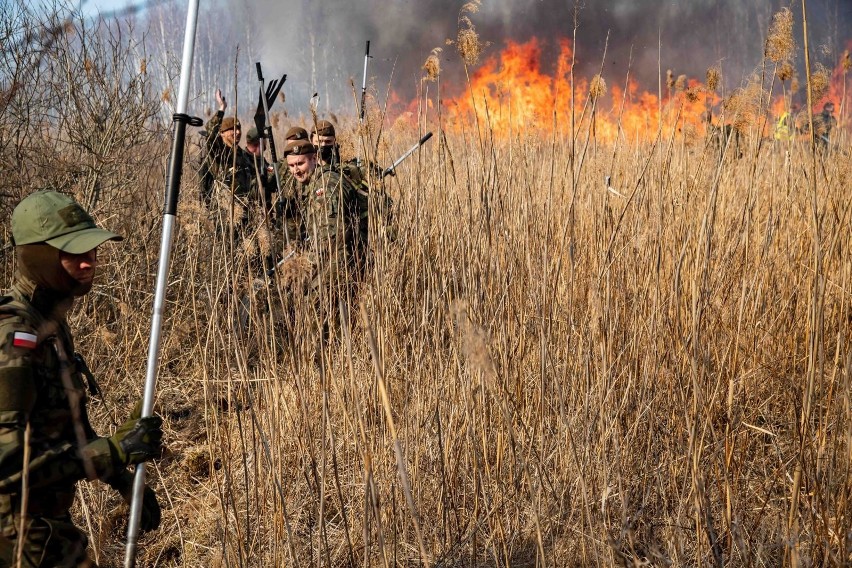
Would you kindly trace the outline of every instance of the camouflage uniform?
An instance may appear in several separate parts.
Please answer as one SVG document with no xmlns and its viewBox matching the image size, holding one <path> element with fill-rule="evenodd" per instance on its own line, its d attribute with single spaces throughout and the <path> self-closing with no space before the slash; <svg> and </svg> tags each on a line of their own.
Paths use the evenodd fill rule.
<svg viewBox="0 0 852 568">
<path fill-rule="evenodd" d="M 353 188 L 335 167 L 316 163 L 307 183 L 297 185 L 296 196 L 291 224 L 297 244 L 301 244 L 311 263 L 312 271 L 306 292 L 318 312 L 318 321 L 322 323 L 324 330 L 328 330 L 329 324 L 335 321 L 339 312 L 338 299 L 348 297 L 348 287 L 352 280 L 352 256 L 351 252 L 353 229 L 352 220 L 348 212 L 351 207 Z M 284 154 L 311 155 L 315 158 L 316 148 L 306 141 L 295 141 L 288 144 Z"/>
<path fill-rule="evenodd" d="M 318 147 L 318 155 L 323 166 L 338 172 L 350 189 L 347 207 L 347 214 L 352 230 L 349 236 L 349 243 L 355 269 L 356 279 L 360 279 L 370 262 L 371 251 L 369 245 L 369 215 L 371 207 L 383 228 L 390 228 L 390 215 L 394 202 L 380 186 L 382 178 L 382 170 L 374 164 L 359 164 L 357 159 L 342 161 L 334 125 L 326 120 L 319 120 L 311 131 L 311 138 Z M 371 189 L 367 179 L 373 179 L 376 186 Z"/>
<path fill-rule="evenodd" d="M 304 189 L 292 175 L 286 162 L 286 155 L 284 161 L 278 163 L 278 175 L 281 187 L 276 204 L 276 228 L 283 236 L 284 246 L 290 247 L 299 242 L 301 235 L 301 226 L 302 222 L 301 205 L 305 200 L 303 193 Z M 303 128 L 294 125 L 285 133 L 286 144 L 295 141 L 308 139 L 308 132 Z"/>
<path fill-rule="evenodd" d="M 348 281 L 347 269 L 351 255 L 354 232 L 349 215 L 354 189 L 345 177 L 332 166 L 318 166 L 302 193 L 305 237 L 314 245 L 310 248 L 315 258 L 315 274 L 312 284 L 313 291 L 317 293 L 319 288 L 326 290 L 335 290 Z"/>
<path fill-rule="evenodd" d="M 12 229 L 18 248 L 19 263 L 12 288 L 0 300 L 0 566 L 14 566 L 20 545 L 23 566 L 95 566 L 87 554 L 87 537 L 71 523 L 69 511 L 73 503 L 78 479 L 101 479 L 126 494 L 130 476 L 124 466 L 145 460 L 130 457 L 136 450 L 126 445 L 124 437 L 135 428 L 149 428 L 150 441 L 159 448 L 159 417 L 127 421 L 111 439 L 96 436 L 86 412 L 87 392 L 97 392 L 97 387 L 82 359 L 75 354 L 73 340 L 64 315 L 76 295 L 88 292 L 44 284 L 58 280 L 54 276 L 64 269 L 45 260 L 52 257 L 59 261 L 61 250 L 73 255 L 83 247 L 91 251 L 100 242 L 122 238 L 98 228 L 78 204 L 53 192 L 41 192 L 24 199 L 13 214 Z M 143 505 L 159 524 L 159 508 L 151 492 Z M 65 224 L 66 233 L 56 239 L 44 239 L 45 234 Z M 59 210 L 60 220 L 36 216 L 51 207 Z M 34 271 L 53 272 L 53 276 L 38 277 L 27 274 Z M 42 207 L 26 208 L 37 200 Z"/>
<path fill-rule="evenodd" d="M 274 185 L 274 179 L 270 182 L 265 160 L 261 159 L 257 161 L 253 155 L 238 146 L 232 148 L 225 145 L 220 136 L 220 129 L 224 116 L 224 111 L 219 111 L 208 122 L 205 127 L 207 132 L 207 151 L 201 169 L 202 196 L 208 204 L 218 200 L 221 205 L 230 204 L 231 195 L 242 208 L 244 216 L 236 221 L 242 225 L 248 221 L 250 208 L 259 205 L 265 209 L 271 189 Z"/>
<path fill-rule="evenodd" d="M 281 185 L 281 189 L 276 206 L 277 229 L 283 234 L 285 245 L 298 243 L 302 236 L 302 205 L 305 201 L 305 194 L 306 188 L 295 179 L 287 166 L 286 162 L 280 162 L 279 167 L 279 178 Z"/>
<path fill-rule="evenodd" d="M 828 110 L 829 105 L 826 104 L 822 112 L 814 117 L 814 131 L 817 143 L 823 148 L 827 148 L 831 140 L 832 133 L 837 127 L 837 119 L 833 115 L 833 105 Z"/>
<path fill-rule="evenodd" d="M 220 111 L 207 122 L 207 152 L 201 172 L 203 197 L 214 212 L 218 234 L 227 242 L 231 237 L 239 249 L 244 238 L 251 238 L 250 245 L 246 265 L 253 276 L 262 275 L 272 260 L 267 250 L 260 250 L 260 240 L 256 238 L 261 228 L 270 228 L 272 208 L 272 194 L 275 190 L 275 180 L 265 159 L 248 152 L 236 145 L 232 148 L 225 145 L 220 135 L 220 126 L 226 121 L 239 125 L 232 117 L 223 117 L 225 111 Z"/>
</svg>

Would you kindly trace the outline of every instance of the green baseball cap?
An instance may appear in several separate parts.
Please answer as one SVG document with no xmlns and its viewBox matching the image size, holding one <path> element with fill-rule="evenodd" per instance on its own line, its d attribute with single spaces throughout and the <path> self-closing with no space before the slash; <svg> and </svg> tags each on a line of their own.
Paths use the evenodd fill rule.
<svg viewBox="0 0 852 568">
<path fill-rule="evenodd" d="M 72 198 L 54 191 L 43 190 L 32 193 L 21 201 L 13 211 L 11 219 L 12 234 L 16 245 L 34 244 L 43 242 L 69 254 L 81 254 L 91 250 L 108 240 L 121 241 L 124 237 L 97 227 L 91 216 Z"/>
</svg>

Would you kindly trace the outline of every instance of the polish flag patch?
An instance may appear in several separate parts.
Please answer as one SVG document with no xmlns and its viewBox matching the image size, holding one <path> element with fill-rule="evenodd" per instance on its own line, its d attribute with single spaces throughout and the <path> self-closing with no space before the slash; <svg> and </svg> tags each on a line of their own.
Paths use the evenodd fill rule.
<svg viewBox="0 0 852 568">
<path fill-rule="evenodd" d="M 33 334 L 25 332 L 15 332 L 13 339 L 13 346 L 30 349 L 35 349 L 37 345 L 37 336 Z"/>
</svg>

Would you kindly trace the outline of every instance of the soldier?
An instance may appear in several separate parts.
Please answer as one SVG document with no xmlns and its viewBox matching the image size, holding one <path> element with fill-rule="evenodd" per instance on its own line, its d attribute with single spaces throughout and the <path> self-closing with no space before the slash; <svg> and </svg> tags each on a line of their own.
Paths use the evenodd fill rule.
<svg viewBox="0 0 852 568">
<path fill-rule="evenodd" d="M 308 293 L 315 298 L 321 315 L 320 321 L 327 325 L 337 313 L 337 300 L 349 282 L 349 274 L 353 229 L 350 212 L 353 189 L 334 167 L 319 164 L 316 146 L 305 140 L 296 140 L 288 143 L 284 151 L 289 169 L 298 186 L 298 215 L 294 233 L 297 241 L 307 252 L 312 264 L 313 271 Z"/>
<path fill-rule="evenodd" d="M 352 235 L 353 249 L 357 263 L 359 275 L 366 268 L 368 252 L 367 249 L 368 235 L 369 199 L 371 193 L 381 196 L 382 209 L 388 209 L 393 206 L 386 194 L 381 190 L 372 192 L 366 181 L 371 173 L 376 183 L 381 182 L 381 169 L 373 166 L 373 172 L 368 172 L 366 166 L 359 165 L 356 159 L 352 159 L 342 162 L 340 154 L 340 147 L 337 141 L 334 125 L 330 121 L 322 120 L 317 122 L 311 133 L 311 139 L 318 148 L 319 162 L 324 166 L 335 169 L 353 189 L 352 194 L 351 214 L 357 221 Z"/>
<path fill-rule="evenodd" d="M 39 191 L 23 199 L 12 213 L 11 226 L 18 263 L 12 287 L 0 300 L 0 534 L 0 566 L 16 566 L 18 554 L 24 567 L 94 567 L 87 553 L 87 536 L 73 525 L 70 517 L 77 481 L 83 479 L 104 481 L 129 498 L 133 479 L 126 467 L 157 458 L 161 454 L 162 422 L 159 416 L 140 418 L 136 412 L 110 437 L 98 437 L 89 422 L 86 409 L 87 392 L 98 393 L 97 386 L 81 357 L 76 354 L 66 316 L 75 299 L 91 291 L 97 264 L 97 247 L 108 240 L 122 240 L 120 236 L 97 227 L 86 211 L 71 198 L 52 191 Z M 153 491 L 145 489 L 141 529 L 154 530 L 160 523 L 160 509 Z"/>
<path fill-rule="evenodd" d="M 318 149 L 318 156 L 319 162 L 323 165 L 333 166 L 339 168 L 341 164 L 340 155 L 340 148 L 336 140 L 336 132 L 333 124 L 326 120 L 319 120 L 311 130 L 311 140 Z"/>
<path fill-rule="evenodd" d="M 821 114 L 814 118 L 814 123 L 815 133 L 817 142 L 823 149 L 827 148 L 831 140 L 832 132 L 836 130 L 837 124 L 837 120 L 834 116 L 834 104 L 830 101 L 825 103 Z"/>
<path fill-rule="evenodd" d="M 246 136 L 246 152 L 251 155 L 254 175 L 260 179 L 265 191 L 264 196 L 264 204 L 272 204 L 272 193 L 277 191 L 273 167 L 263 156 L 261 151 L 260 136 L 256 127 L 251 127 Z"/>
<path fill-rule="evenodd" d="M 216 197 L 225 197 L 229 203 L 232 195 L 247 214 L 250 202 L 260 196 L 257 190 L 259 181 L 262 187 L 267 187 L 267 175 L 265 171 L 258 175 L 252 155 L 238 146 L 241 136 L 241 125 L 239 120 L 232 116 L 224 117 L 227 102 L 218 88 L 216 94 L 218 111 L 206 124 L 207 138 L 207 152 L 201 169 L 202 187 L 202 195 L 209 204 Z"/>
<path fill-rule="evenodd" d="M 777 141 L 787 141 L 794 140 L 799 130 L 797 126 L 797 117 L 801 107 L 797 104 L 793 104 L 790 111 L 783 112 L 777 121 L 774 133 L 774 139 Z"/>
<path fill-rule="evenodd" d="M 264 232 L 270 217 L 275 180 L 266 167 L 265 162 L 240 147 L 241 133 L 241 122 L 233 116 L 223 116 L 228 104 L 218 88 L 216 94 L 218 112 L 207 122 L 207 151 L 202 168 L 202 193 L 207 203 L 216 215 L 217 229 L 220 235 L 247 252 L 247 265 L 251 273 L 258 275 L 265 271 L 264 263 L 268 262 L 267 250 L 261 248 L 262 242 L 259 236 L 263 227 Z"/>
<path fill-rule="evenodd" d="M 261 156 L 260 140 L 260 136 L 258 131 L 256 127 L 251 127 L 246 136 L 246 151 L 251 154 L 255 156 Z"/>
<path fill-rule="evenodd" d="M 281 185 L 281 191 L 276 207 L 277 217 L 279 221 L 280 227 L 284 234 L 285 245 L 292 245 L 299 240 L 300 207 L 301 197 L 299 184 L 290 172 L 285 155 L 285 161 L 279 164 L 279 178 Z M 285 136 L 288 146 L 291 141 L 307 141 L 309 137 L 307 132 L 303 127 L 293 126 L 286 132 Z"/>
</svg>

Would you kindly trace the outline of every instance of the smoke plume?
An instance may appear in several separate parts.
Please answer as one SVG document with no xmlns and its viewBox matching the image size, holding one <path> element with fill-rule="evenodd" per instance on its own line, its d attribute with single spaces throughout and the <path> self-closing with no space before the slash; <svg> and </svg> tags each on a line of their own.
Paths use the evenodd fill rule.
<svg viewBox="0 0 852 568">
<path fill-rule="evenodd" d="M 442 87 L 450 97 L 464 89 L 463 67 L 456 49 L 445 44 L 458 36 L 460 0 L 362 0 L 342 2 L 259 0 L 230 11 L 228 38 L 242 38 L 244 80 L 254 89 L 253 61 L 261 61 L 269 77 L 287 72 L 287 108 L 290 113 L 305 113 L 310 95 L 320 94 L 320 112 L 356 112 L 355 93 L 360 93 L 365 42 L 371 40 L 370 86 L 382 99 L 388 88 L 403 99 L 415 97 L 418 81 L 423 75 L 422 65 L 434 47 L 441 47 Z M 588 79 L 599 72 L 606 42 L 609 37 L 602 77 L 610 83 L 620 83 L 628 69 L 644 88 L 656 90 L 660 70 L 702 79 L 709 67 L 720 64 L 727 88 L 735 87 L 762 62 L 766 34 L 774 14 L 787 3 L 777 0 L 755 3 L 738 0 L 692 0 L 683 3 L 666 0 L 624 0 L 581 2 L 575 13 L 575 3 L 555 0 L 484 0 L 476 13 L 468 14 L 482 41 L 490 43 L 482 57 L 496 56 L 508 40 L 523 42 L 536 37 L 541 45 L 544 71 L 555 65 L 559 38 L 571 38 L 577 17 L 577 72 Z M 826 0 L 810 3 L 809 24 L 815 57 L 833 67 L 852 35 L 852 4 L 842 0 Z M 801 11 L 793 10 L 796 21 L 795 38 L 801 43 Z M 222 66 L 233 65 L 232 55 L 222 57 Z M 799 44 L 797 65 L 801 65 L 801 48 Z M 220 46 L 234 51 L 234 45 Z"/>
</svg>

